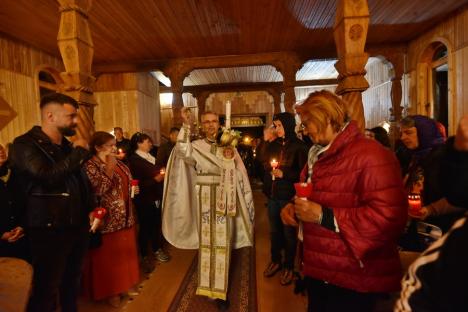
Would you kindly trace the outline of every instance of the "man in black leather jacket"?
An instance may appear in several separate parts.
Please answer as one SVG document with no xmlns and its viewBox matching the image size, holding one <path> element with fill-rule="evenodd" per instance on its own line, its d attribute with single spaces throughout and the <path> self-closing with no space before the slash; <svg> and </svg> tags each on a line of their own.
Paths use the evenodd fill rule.
<svg viewBox="0 0 468 312">
<path fill-rule="evenodd" d="M 87 177 L 82 170 L 81 165 L 89 156 L 86 140 L 78 139 L 72 145 L 64 136 L 75 135 L 78 118 L 77 112 L 78 104 L 73 98 L 57 93 L 44 96 L 41 100 L 41 126 L 34 126 L 31 130 L 15 139 L 12 146 L 10 156 L 12 171 L 11 177 L 15 196 L 16 205 L 21 212 L 26 234 L 29 238 L 33 269 L 34 269 L 33 290 L 27 311 L 54 311 L 56 307 L 56 298 L 59 293 L 62 311 L 76 311 L 76 301 L 83 258 L 87 249 L 89 221 L 88 214 L 92 205 Z"/>
</svg>

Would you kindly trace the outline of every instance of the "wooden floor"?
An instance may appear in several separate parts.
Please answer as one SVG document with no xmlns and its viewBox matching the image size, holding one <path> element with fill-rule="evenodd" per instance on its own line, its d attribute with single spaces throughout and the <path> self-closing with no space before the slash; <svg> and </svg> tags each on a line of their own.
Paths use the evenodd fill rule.
<svg viewBox="0 0 468 312">
<path fill-rule="evenodd" d="M 170 305 L 197 251 L 183 250 L 171 248 L 170 253 L 172 257 L 171 261 L 163 264 L 158 264 L 154 272 L 139 285 L 140 294 L 131 298 L 127 297 L 121 308 L 113 308 L 105 302 L 90 302 L 85 300 L 81 300 L 79 310 L 82 312 L 104 312 L 108 311 L 143 312 L 149 311 L 153 312 L 166 311 Z M 268 222 L 265 204 L 265 196 L 258 190 L 254 190 L 254 198 L 256 213 L 255 228 L 256 248 L 257 290 L 258 312 L 264 312 L 289 311 L 299 312 L 306 311 L 306 298 L 298 295 L 294 295 L 292 285 L 287 287 L 281 286 L 279 282 L 279 273 L 277 276 L 267 279 L 263 277 L 262 273 L 269 260 L 269 245 Z"/>
</svg>

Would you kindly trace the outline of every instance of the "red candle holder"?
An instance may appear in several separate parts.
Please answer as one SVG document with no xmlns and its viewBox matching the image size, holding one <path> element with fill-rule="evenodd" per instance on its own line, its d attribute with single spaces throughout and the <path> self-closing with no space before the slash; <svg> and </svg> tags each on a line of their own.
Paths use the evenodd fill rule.
<svg viewBox="0 0 468 312">
<path fill-rule="evenodd" d="M 422 207 L 421 196 L 418 194 L 409 194 L 408 197 L 409 213 L 412 215 L 417 216 L 421 216 L 422 214 Z"/>
<path fill-rule="evenodd" d="M 310 198 L 312 194 L 313 188 L 311 183 L 306 183 L 301 182 L 297 183 L 294 183 L 294 185 L 296 192 L 296 196 L 302 199 L 306 199 Z"/>
<path fill-rule="evenodd" d="M 137 186 L 138 186 L 139 182 L 139 180 L 133 179 L 131 181 L 131 198 L 134 198 Z"/>
<path fill-rule="evenodd" d="M 93 216 L 95 219 L 99 219 L 99 220 L 103 219 L 106 214 L 107 214 L 107 210 L 105 208 L 101 207 L 98 207 L 93 210 Z"/>
</svg>

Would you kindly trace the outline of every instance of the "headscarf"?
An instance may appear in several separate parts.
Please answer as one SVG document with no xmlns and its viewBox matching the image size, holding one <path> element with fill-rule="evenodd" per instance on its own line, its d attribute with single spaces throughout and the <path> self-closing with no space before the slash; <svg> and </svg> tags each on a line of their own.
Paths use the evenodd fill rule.
<svg viewBox="0 0 468 312">
<path fill-rule="evenodd" d="M 419 115 L 409 116 L 414 120 L 417 131 L 418 141 L 419 143 L 417 149 L 414 151 L 414 155 L 418 157 L 422 157 L 426 155 L 435 147 L 444 143 L 444 139 L 437 126 L 436 121 L 432 119 L 425 116 Z"/>
</svg>

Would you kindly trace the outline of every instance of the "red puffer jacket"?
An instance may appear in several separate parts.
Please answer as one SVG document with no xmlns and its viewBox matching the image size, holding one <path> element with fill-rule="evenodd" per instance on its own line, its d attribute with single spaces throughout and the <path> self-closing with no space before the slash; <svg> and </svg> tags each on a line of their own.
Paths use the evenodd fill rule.
<svg viewBox="0 0 468 312">
<path fill-rule="evenodd" d="M 340 232 L 334 232 L 314 223 L 304 223 L 304 274 L 313 278 L 326 281 L 338 286 L 360 292 L 390 292 L 400 289 L 401 269 L 397 247 L 397 241 L 404 228 L 407 215 L 407 201 L 401 178 L 399 164 L 392 152 L 384 148 L 376 141 L 366 139 L 360 132 L 355 122 L 351 122 L 336 138 L 330 147 L 314 164 L 312 180 L 314 190 L 310 200 L 332 209 Z"/>
</svg>

